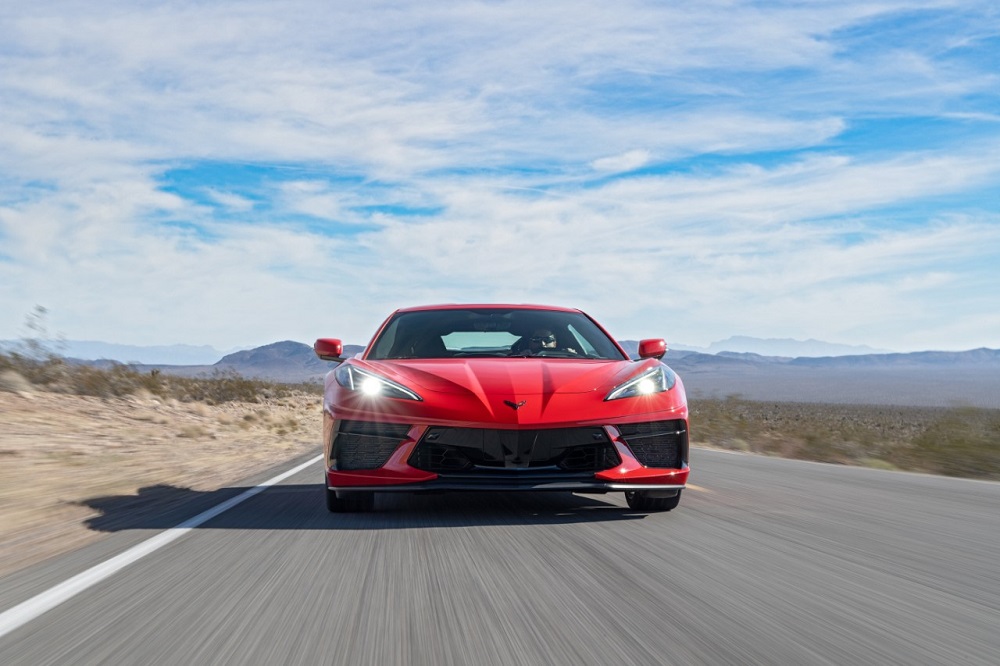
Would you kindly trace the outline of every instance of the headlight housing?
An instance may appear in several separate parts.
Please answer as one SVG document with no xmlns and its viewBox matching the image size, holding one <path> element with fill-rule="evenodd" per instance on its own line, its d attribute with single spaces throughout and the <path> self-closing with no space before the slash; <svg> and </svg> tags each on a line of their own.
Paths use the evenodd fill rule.
<svg viewBox="0 0 1000 666">
<path fill-rule="evenodd" d="M 334 372 L 335 379 L 341 386 L 369 397 L 385 397 L 417 401 L 422 401 L 422 397 L 413 391 L 398 383 L 374 373 L 360 369 L 350 364 L 342 364 Z"/>
<path fill-rule="evenodd" d="M 612 389 L 606 397 L 605 401 L 656 394 L 672 389 L 676 383 L 676 374 L 667 366 L 661 364 L 621 384 Z"/>
</svg>

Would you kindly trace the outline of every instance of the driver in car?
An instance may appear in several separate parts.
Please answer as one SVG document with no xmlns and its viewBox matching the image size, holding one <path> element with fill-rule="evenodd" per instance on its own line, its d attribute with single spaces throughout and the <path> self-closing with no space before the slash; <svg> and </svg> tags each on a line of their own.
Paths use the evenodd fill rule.
<svg viewBox="0 0 1000 666">
<path fill-rule="evenodd" d="M 556 336 L 551 329 L 543 328 L 539 328 L 534 330 L 530 337 L 526 338 L 527 345 L 521 349 L 520 355 L 538 355 L 545 352 L 552 351 L 557 351 L 564 352 L 575 355 L 580 354 L 577 350 L 571 347 L 560 346 Z"/>
<path fill-rule="evenodd" d="M 555 336 L 551 330 L 545 329 L 536 329 L 532 334 L 528 341 L 528 349 L 534 354 L 544 349 L 548 349 L 553 350 L 557 348 L 557 341 Z"/>
</svg>

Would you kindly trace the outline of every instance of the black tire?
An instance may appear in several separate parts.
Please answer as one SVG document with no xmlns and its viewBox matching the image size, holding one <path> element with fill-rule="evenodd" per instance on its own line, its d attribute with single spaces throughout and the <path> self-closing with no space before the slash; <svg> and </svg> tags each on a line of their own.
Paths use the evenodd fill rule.
<svg viewBox="0 0 1000 666">
<path fill-rule="evenodd" d="M 629 507 L 634 510 L 648 512 L 661 512 L 670 511 L 676 508 L 679 504 L 682 491 L 678 491 L 676 495 L 672 497 L 650 497 L 646 491 L 626 491 L 625 497 Z"/>
<path fill-rule="evenodd" d="M 368 491 L 361 491 L 346 493 L 342 493 L 342 497 L 338 497 L 336 491 L 326 488 L 326 502 L 328 511 L 335 513 L 355 513 L 368 512 L 374 510 L 374 492 Z"/>
</svg>

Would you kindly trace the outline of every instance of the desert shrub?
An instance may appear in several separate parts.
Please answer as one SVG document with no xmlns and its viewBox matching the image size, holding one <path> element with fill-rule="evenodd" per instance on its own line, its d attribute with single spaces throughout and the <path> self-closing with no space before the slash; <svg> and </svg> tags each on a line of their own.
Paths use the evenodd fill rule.
<svg viewBox="0 0 1000 666">
<path fill-rule="evenodd" d="M 906 468 L 953 476 L 993 479 L 1000 479 L 1000 411 L 971 408 L 962 408 L 954 410 L 930 425 L 921 435 L 915 438 L 910 446 L 897 453 L 895 462 Z"/>
<path fill-rule="evenodd" d="M 936 473 L 1000 479 L 1000 412 L 995 410 L 797 403 L 775 403 L 748 401 L 735 395 L 722 400 L 692 397 L 690 408 L 692 441 L 730 449 L 817 461 L 926 471 Z"/>
<path fill-rule="evenodd" d="M 150 390 L 164 397 L 172 397 L 182 401 L 196 401 L 211 404 L 220 404 L 228 402 L 257 402 L 282 398 L 303 392 L 315 394 L 321 393 L 321 387 L 314 384 L 286 384 L 242 376 L 234 371 L 218 371 L 211 376 L 194 378 L 171 376 L 163 372 L 159 375 L 157 388 Z"/>
<path fill-rule="evenodd" d="M 37 386 L 44 386 L 54 383 L 64 376 L 66 369 L 66 363 L 61 359 L 56 357 L 40 359 L 34 359 L 15 351 L 0 353 L 0 370 L 7 370 L 17 373 L 30 383 Z"/>
<path fill-rule="evenodd" d="M 285 384 L 244 377 L 232 371 L 221 371 L 206 377 L 184 377 L 174 376 L 160 370 L 142 371 L 133 366 L 111 362 L 99 367 L 86 364 L 69 363 L 58 357 L 35 359 L 13 352 L 0 352 L 0 371 L 9 371 L 19 375 L 39 389 L 54 392 L 106 398 L 130 396 L 146 392 L 162 399 L 174 399 L 184 402 L 200 402 L 215 404 L 238 401 L 251 402 L 280 398 L 303 392 L 315 394 L 321 393 L 321 386 L 314 384 Z"/>
<path fill-rule="evenodd" d="M 99 368 L 83 365 L 73 367 L 65 373 L 61 381 L 65 388 L 64 392 L 76 394 L 106 398 L 113 397 L 122 397 L 135 394 L 140 388 L 145 388 L 142 383 L 142 374 L 124 365 L 117 364 L 104 368 Z"/>
<path fill-rule="evenodd" d="M 693 437 L 698 441 L 708 442 L 726 448 L 743 448 L 742 446 L 732 447 L 735 442 L 745 442 L 751 428 L 743 408 L 744 401 L 737 396 L 731 396 L 722 401 L 716 399 L 692 401 L 690 405 L 690 418 Z"/>
<path fill-rule="evenodd" d="M 214 404 L 236 401 L 254 402 L 262 398 L 271 398 L 285 392 L 272 383 L 244 377 L 233 371 L 220 371 L 208 377 L 191 378 L 169 377 L 165 381 L 169 387 L 168 392 L 179 399 L 186 401 L 196 401 Z"/>
</svg>

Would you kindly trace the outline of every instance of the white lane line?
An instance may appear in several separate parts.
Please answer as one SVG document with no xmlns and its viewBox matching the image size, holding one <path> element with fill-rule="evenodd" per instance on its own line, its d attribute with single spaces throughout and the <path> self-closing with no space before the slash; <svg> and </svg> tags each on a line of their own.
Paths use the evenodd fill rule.
<svg viewBox="0 0 1000 666">
<path fill-rule="evenodd" d="M 320 455 L 278 475 L 206 511 L 135 546 L 124 552 L 73 577 L 0 614 L 0 637 L 4 636 L 145 556 L 174 541 L 193 529 L 289 477 L 316 463 L 322 459 Z"/>
</svg>

